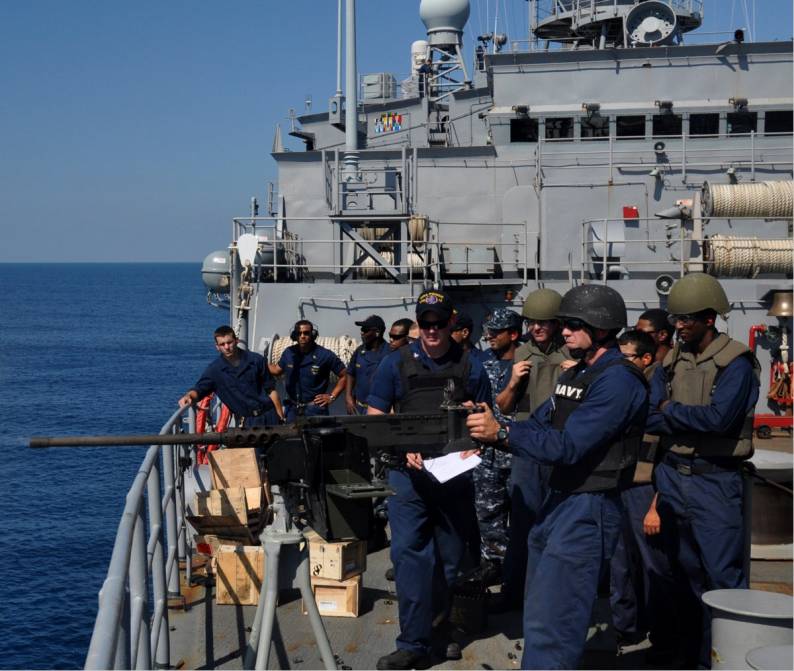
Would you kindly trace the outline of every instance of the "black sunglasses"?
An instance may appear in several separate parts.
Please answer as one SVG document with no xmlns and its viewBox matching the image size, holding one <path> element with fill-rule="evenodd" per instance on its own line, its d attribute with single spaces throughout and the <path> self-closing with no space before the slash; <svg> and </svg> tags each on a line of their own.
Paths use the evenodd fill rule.
<svg viewBox="0 0 794 671">
<path fill-rule="evenodd" d="M 389 333 L 389 338 L 392 340 L 397 340 L 406 338 L 408 334 L 407 333 L 403 334 L 395 334 Z"/>
<path fill-rule="evenodd" d="M 378 330 L 377 327 L 362 327 L 360 331 L 362 334 Z"/>
<path fill-rule="evenodd" d="M 434 328 L 440 330 L 445 328 L 449 325 L 449 320 L 429 321 L 419 320 L 418 324 L 420 328 L 426 330 Z"/>
<path fill-rule="evenodd" d="M 703 319 L 703 313 L 695 313 L 693 314 L 670 314 L 667 318 L 669 324 L 674 327 L 680 322 L 686 325 L 691 325 Z"/>
<path fill-rule="evenodd" d="M 571 318 L 573 319 L 566 319 L 562 320 L 562 327 L 571 331 L 578 331 L 587 328 L 587 324 L 583 321 L 579 319 Z"/>
</svg>

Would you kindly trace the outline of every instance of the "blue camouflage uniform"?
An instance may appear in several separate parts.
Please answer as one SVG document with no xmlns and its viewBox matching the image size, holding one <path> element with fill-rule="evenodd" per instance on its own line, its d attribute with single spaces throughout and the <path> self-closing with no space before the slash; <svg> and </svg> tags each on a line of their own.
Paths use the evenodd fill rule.
<svg viewBox="0 0 794 671">
<path fill-rule="evenodd" d="M 504 560 L 508 544 L 508 525 L 510 509 L 510 495 L 508 484 L 510 479 L 511 457 L 509 453 L 493 449 L 485 449 L 482 454 L 482 463 L 473 472 L 475 491 L 475 502 L 481 538 L 481 555 L 484 560 L 500 565 Z M 490 402 L 495 416 L 502 424 L 511 418 L 503 416 L 496 403 L 496 397 L 506 386 L 511 376 L 513 359 L 500 359 L 491 348 L 481 353 L 481 361 L 490 381 L 492 396 Z M 486 330 L 500 330 L 510 328 L 521 332 L 522 319 L 518 314 L 508 309 L 501 308 L 494 311 L 484 326 Z M 498 570 L 501 574 L 502 566 L 494 566 Z"/>
<path fill-rule="evenodd" d="M 425 471 L 401 468 L 389 470 L 388 482 L 397 494 L 390 497 L 388 506 L 391 531 L 391 557 L 394 568 L 399 608 L 400 633 L 396 642 L 397 647 L 423 656 L 430 653 L 432 624 L 434 617 L 446 612 L 449 606 L 449 591 L 458 578 L 465 557 L 474 541 L 478 543 L 472 479 L 467 473 L 441 484 Z M 404 405 L 407 362 L 413 361 L 424 376 L 439 375 L 453 368 L 467 370 L 461 397 L 478 402 L 490 402 L 491 392 L 487 376 L 479 360 L 467 355 L 454 342 L 445 357 L 434 360 L 425 353 L 419 340 L 388 355 L 381 363 L 372 379 L 368 405 L 385 413 L 394 408 L 398 412 L 419 412 Z M 433 408 L 425 407 L 421 411 L 433 413 Z"/>
<path fill-rule="evenodd" d="M 302 406 L 305 416 L 328 415 L 330 409 L 313 404 L 315 396 L 327 392 L 331 373 L 338 375 L 345 369 L 344 363 L 331 351 L 315 344 L 309 352 L 302 353 L 297 344 L 286 348 L 277 365 L 284 371 L 287 396 L 284 402 L 287 421 L 293 422 L 298 414 L 298 404 Z"/>
<path fill-rule="evenodd" d="M 687 354 L 679 344 L 667 356 L 651 381 L 651 409 L 646 430 L 661 437 L 662 461 L 654 471 L 659 498 L 657 507 L 670 560 L 676 573 L 676 598 L 686 663 L 710 667 L 711 625 L 709 610 L 699 599 L 705 591 L 716 589 L 747 588 L 749 576 L 744 572 L 743 491 L 741 464 L 752 452 L 752 415 L 759 395 L 758 364 L 747 347 L 721 334 L 700 354 Z M 689 394 L 704 394 L 701 398 L 683 402 Z M 669 402 L 661 411 L 658 406 L 668 398 Z"/>
<path fill-rule="evenodd" d="M 365 415 L 367 410 L 367 399 L 369 394 L 371 379 L 380 363 L 391 351 L 388 343 L 382 342 L 378 348 L 369 351 L 364 345 L 359 346 L 352 356 L 347 368 L 347 374 L 354 378 L 353 396 L 355 401 L 357 414 Z"/>
<path fill-rule="evenodd" d="M 214 392 L 238 419 L 244 421 L 245 426 L 274 425 L 279 421 L 272 401 L 268 395 L 275 389 L 275 382 L 268 369 L 264 357 L 256 353 L 238 348 L 240 360 L 238 365 L 234 366 L 221 355 L 207 367 L 193 388 L 197 392 L 200 399 Z"/>
<path fill-rule="evenodd" d="M 508 443 L 509 451 L 552 466 L 548 492 L 538 520 L 530 533 L 523 622 L 525 644 L 521 668 L 576 668 L 583 651 L 602 566 L 610 557 L 616 544 L 621 522 L 621 505 L 619 490 L 633 475 L 634 463 L 630 461 L 632 446 L 636 455 L 647 413 L 648 395 L 645 382 L 638 370 L 626 361 L 618 348 L 609 348 L 589 369 L 582 364 L 560 376 L 554 396 L 542 404 L 527 421 L 511 423 Z M 603 471 L 596 465 L 609 462 L 610 470 Z M 566 412 L 555 418 L 562 407 Z M 571 412 L 571 402 L 578 404 Z M 560 417 L 566 414 L 561 427 Z"/>
</svg>

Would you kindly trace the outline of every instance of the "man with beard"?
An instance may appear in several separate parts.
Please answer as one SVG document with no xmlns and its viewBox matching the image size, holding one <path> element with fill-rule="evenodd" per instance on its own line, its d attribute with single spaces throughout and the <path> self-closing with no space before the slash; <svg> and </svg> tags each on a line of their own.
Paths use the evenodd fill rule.
<svg viewBox="0 0 794 671">
<path fill-rule="evenodd" d="M 648 407 L 647 384 L 641 372 L 622 355 L 616 344 L 617 333 L 626 326 L 626 309 L 622 297 L 610 287 L 600 285 L 581 285 L 566 292 L 558 311 L 566 344 L 577 364 L 559 377 L 554 396 L 542 404 L 527 421 L 500 424 L 486 406 L 466 419 L 472 438 L 528 456 L 550 466 L 549 489 L 537 522 L 530 533 L 524 612 L 524 649 L 522 669 L 576 668 L 583 652 L 602 567 L 612 556 L 621 524 L 620 490 L 632 481 Z"/>
<path fill-rule="evenodd" d="M 501 451 L 487 450 L 482 456 L 482 462 L 474 471 L 475 499 L 481 539 L 481 565 L 480 576 L 486 585 L 499 584 L 503 574 L 503 564 L 508 542 L 508 516 L 510 509 L 510 499 L 508 485 L 510 474 L 510 454 Z M 488 375 L 494 400 L 497 394 L 506 386 L 511 374 L 513 359 L 521 332 L 522 321 L 521 316 L 505 307 L 493 311 L 483 326 L 490 349 L 482 354 L 482 363 Z M 505 418 L 493 402 L 494 413 L 500 420 Z"/>
<path fill-rule="evenodd" d="M 692 273 L 675 282 L 668 298 L 669 323 L 677 329 L 678 344 L 668 353 L 652 379 L 648 432 L 659 435 L 663 461 L 654 469 L 662 531 L 676 575 L 676 611 L 683 619 L 680 624 L 685 667 L 710 667 L 711 621 L 708 608 L 700 601 L 704 591 L 748 587 L 748 577 L 744 570 L 743 498 L 742 463 L 752 455 L 753 414 L 759 393 L 759 365 L 749 348 L 715 329 L 716 315 L 725 315 L 732 309 L 720 282 L 705 273 Z"/>
</svg>

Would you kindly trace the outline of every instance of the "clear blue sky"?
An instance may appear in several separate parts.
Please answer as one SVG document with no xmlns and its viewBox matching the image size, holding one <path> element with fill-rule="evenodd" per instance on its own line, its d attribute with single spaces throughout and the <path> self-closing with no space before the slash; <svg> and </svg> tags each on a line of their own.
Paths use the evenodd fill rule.
<svg viewBox="0 0 794 671">
<path fill-rule="evenodd" d="M 0 11 L 0 261 L 200 261 L 209 251 L 228 246 L 231 216 L 247 214 L 251 195 L 265 201 L 265 183 L 276 176 L 270 153 L 275 124 L 286 130 L 289 107 L 302 113 L 307 93 L 313 97 L 315 111 L 324 110 L 335 87 L 336 0 L 117 0 L 1 0 Z M 416 0 L 358 0 L 359 72 L 389 71 L 402 76 L 408 71 L 410 42 L 425 37 Z M 755 0 L 757 39 L 791 39 L 792 0 Z M 725 31 L 746 24 L 743 0 L 705 0 L 706 31 Z M 526 4 L 523 0 L 498 0 L 510 39 L 525 39 Z M 473 38 L 485 28 L 485 9 L 492 13 L 497 0 L 471 0 L 472 13 L 467 30 L 467 52 Z"/>
</svg>

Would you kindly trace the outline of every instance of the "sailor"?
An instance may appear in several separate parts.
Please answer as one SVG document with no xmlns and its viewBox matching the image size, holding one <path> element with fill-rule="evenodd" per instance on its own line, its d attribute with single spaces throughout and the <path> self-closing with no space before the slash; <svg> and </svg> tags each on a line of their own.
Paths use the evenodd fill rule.
<svg viewBox="0 0 794 671">
<path fill-rule="evenodd" d="M 476 347 L 472 340 L 473 330 L 473 320 L 467 313 L 459 312 L 456 309 L 452 326 L 451 338 L 462 347 L 464 351 L 469 352 L 473 356 L 481 357 L 482 351 Z"/>
<path fill-rule="evenodd" d="M 418 76 L 418 85 L 419 97 L 421 98 L 430 92 L 430 79 L 433 73 L 432 60 L 429 58 L 422 63 L 417 70 Z"/>
<path fill-rule="evenodd" d="M 434 622 L 443 621 L 450 604 L 450 591 L 457 579 L 477 533 L 473 485 L 470 473 L 463 473 L 442 484 L 426 471 L 420 453 L 408 453 L 405 467 L 390 470 L 387 481 L 396 494 L 390 498 L 388 507 L 391 530 L 391 558 L 394 568 L 398 601 L 400 630 L 395 651 L 380 658 L 377 669 L 423 669 L 430 666 Z M 491 401 L 490 385 L 482 364 L 451 339 L 453 308 L 449 296 L 441 290 L 427 290 L 418 297 L 416 311 L 420 332 L 418 341 L 391 353 L 379 366 L 372 381 L 368 403 L 368 414 L 432 412 L 441 406 L 448 386 L 454 385 L 453 401 Z M 460 658 L 460 649 L 448 640 L 434 642 L 448 644 L 445 653 L 448 658 Z"/>
<path fill-rule="evenodd" d="M 347 413 L 351 415 L 365 415 L 367 407 L 366 401 L 369 391 L 370 381 L 378 365 L 391 350 L 383 338 L 385 330 L 385 323 L 379 315 L 371 315 L 364 320 L 355 322 L 360 328 L 362 343 L 354 352 L 347 368 L 346 387 L 345 397 Z"/>
<path fill-rule="evenodd" d="M 511 375 L 507 385 L 497 396 L 497 404 L 504 415 L 524 420 L 553 394 L 557 379 L 562 371 L 561 364 L 571 357 L 565 348 L 557 315 L 562 296 L 552 289 L 540 289 L 530 293 L 525 300 L 521 314 L 528 322 L 529 341 L 519 346 L 515 353 Z M 504 583 L 500 595 L 492 598 L 489 607 L 494 612 L 506 609 L 522 608 L 523 603 L 527 558 L 527 538 L 545 497 L 548 468 L 535 460 L 521 455 L 512 455 L 511 475 L 509 484 L 511 513 L 508 545 L 504 565 Z"/>
<path fill-rule="evenodd" d="M 346 374 L 344 364 L 333 352 L 317 344 L 318 332 L 310 320 L 300 320 L 294 324 L 291 337 L 295 344 L 285 349 L 278 363 L 269 365 L 270 372 L 276 376 L 286 374 L 285 384 L 287 395 L 285 402 L 286 418 L 288 422 L 292 422 L 300 415 L 312 416 L 328 414 L 330 406 L 346 387 Z M 327 393 L 331 373 L 339 377 L 331 394 Z"/>
<path fill-rule="evenodd" d="M 620 490 L 632 479 L 648 407 L 647 385 L 640 371 L 624 358 L 616 344 L 616 335 L 626 324 L 626 309 L 621 295 L 605 285 L 581 285 L 566 292 L 558 311 L 566 344 L 577 365 L 561 374 L 553 397 L 542 403 L 528 420 L 501 425 L 487 407 L 467 419 L 472 438 L 497 445 L 551 466 L 549 490 L 529 539 L 529 554 L 523 619 L 524 637 L 523 668 L 576 668 L 583 651 L 602 566 L 611 557 L 620 528 L 621 516 Z"/>
<path fill-rule="evenodd" d="M 648 634 L 653 647 L 648 659 L 658 665 L 669 661 L 673 645 L 673 624 L 675 620 L 672 605 L 673 578 L 660 533 L 660 526 L 656 505 L 656 494 L 652 481 L 653 471 L 658 455 L 658 436 L 644 435 L 632 484 L 621 492 L 621 499 L 624 507 L 623 524 L 616 548 L 610 564 L 610 601 L 613 625 L 617 634 L 618 654 L 622 654 L 624 646 L 640 643 Z M 635 328 L 624 332 L 617 340 L 623 356 L 640 369 L 649 382 L 659 364 L 654 361 L 657 344 L 651 334 Z"/>
<path fill-rule="evenodd" d="M 748 587 L 748 577 L 744 569 L 743 498 L 742 463 L 752 455 L 752 429 L 754 408 L 759 396 L 759 365 L 748 347 L 719 332 L 715 325 L 717 315 L 725 316 L 731 308 L 724 290 L 717 280 L 703 273 L 692 273 L 676 281 L 667 300 L 671 324 L 677 329 L 678 343 L 667 355 L 652 379 L 648 431 L 659 435 L 663 457 L 655 473 L 662 530 L 674 570 L 681 572 L 675 597 L 682 631 L 684 664 L 710 667 L 710 614 L 699 598 L 707 590 Z M 692 614 L 692 622 L 680 619 Z"/>
<path fill-rule="evenodd" d="M 508 541 L 508 520 L 510 505 L 508 484 L 510 477 L 510 454 L 503 451 L 487 450 L 483 455 L 481 464 L 474 470 L 475 500 L 481 539 L 481 564 L 480 577 L 488 585 L 501 583 L 502 569 Z M 522 317 L 508 308 L 500 308 L 493 311 L 483 326 L 490 349 L 482 354 L 482 362 L 490 381 L 494 413 L 499 420 L 506 419 L 495 405 L 495 397 L 506 385 L 511 375 L 513 358 L 522 329 Z"/>
<path fill-rule="evenodd" d="M 408 318 L 404 318 L 395 321 L 392 325 L 389 332 L 389 344 L 391 351 L 393 351 L 409 343 L 409 331 L 414 322 Z"/>
<path fill-rule="evenodd" d="M 220 355 L 205 370 L 196 384 L 179 399 L 178 404 L 183 408 L 214 392 L 237 418 L 239 423 L 246 426 L 276 425 L 283 419 L 283 411 L 280 400 L 275 388 L 275 382 L 269 372 L 263 356 L 240 348 L 238 339 L 233 329 L 225 325 L 217 328 L 214 332 L 215 347 Z"/>
<path fill-rule="evenodd" d="M 655 308 L 643 312 L 638 319 L 635 328 L 650 335 L 656 344 L 656 353 L 654 359 L 655 363 L 661 363 L 673 345 L 672 340 L 675 330 L 668 321 L 669 313 L 663 309 Z"/>
</svg>

